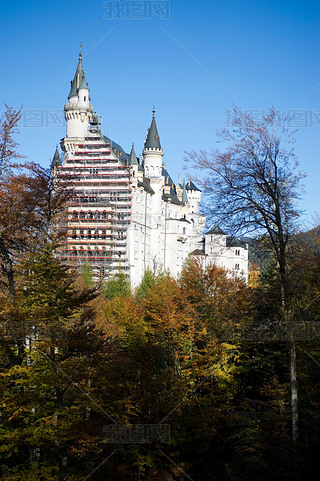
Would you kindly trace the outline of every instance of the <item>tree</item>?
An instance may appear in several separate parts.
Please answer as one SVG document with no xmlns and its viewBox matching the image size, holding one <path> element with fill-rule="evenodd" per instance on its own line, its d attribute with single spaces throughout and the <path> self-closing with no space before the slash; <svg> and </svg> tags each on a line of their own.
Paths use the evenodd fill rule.
<svg viewBox="0 0 320 481">
<path fill-rule="evenodd" d="M 2 419 L 0 432 L 4 442 L 0 449 L 4 465 L 0 466 L 0 471 L 10 480 L 39 479 L 44 480 L 65 479 L 67 461 L 70 457 L 72 466 L 76 466 L 90 443 L 94 444 L 98 436 L 90 430 L 89 414 L 94 402 L 90 404 L 91 381 L 93 385 L 100 376 L 95 374 L 103 361 L 105 341 L 94 326 L 94 313 L 88 302 L 97 294 L 91 289 L 80 289 L 74 276 L 59 260 L 55 254 L 54 245 L 47 243 L 39 246 L 36 251 L 26 255 L 17 277 L 15 303 L 11 302 L 0 296 L 0 327 L 5 327 L 6 341 L 0 345 L 0 404 Z M 22 338 L 25 348 L 18 360 L 16 354 L 17 325 L 21 325 Z"/>
<path fill-rule="evenodd" d="M 21 118 L 22 114 L 22 106 L 19 110 L 15 110 L 5 105 L 5 109 L 4 113 L 0 116 L 0 175 L 9 170 L 18 166 L 17 159 L 22 158 L 22 156 L 17 152 L 16 148 L 18 145 L 16 141 L 14 140 L 13 135 L 18 132 L 17 124 Z"/>
<path fill-rule="evenodd" d="M 17 143 L 12 136 L 18 132 L 17 124 L 21 117 L 21 108 L 17 111 L 6 106 L 6 110 L 0 121 L 0 254 L 1 270 L 7 281 L 7 287 L 11 300 L 14 301 L 15 295 L 15 279 L 14 266 L 23 253 L 39 242 L 41 236 L 57 236 L 57 229 L 52 229 L 55 216 L 61 212 L 71 194 L 71 190 L 67 184 L 71 185 L 72 179 L 64 177 L 64 184 L 59 186 L 52 175 L 50 169 L 45 169 L 33 162 L 17 161 L 23 157 L 17 152 Z"/>
<path fill-rule="evenodd" d="M 260 122 L 235 107 L 233 111 L 232 129 L 224 129 L 218 135 L 226 144 L 224 151 L 214 150 L 210 153 L 204 151 L 188 153 L 186 159 L 195 168 L 200 169 L 205 174 L 204 178 L 198 180 L 204 188 L 207 200 L 208 212 L 220 225 L 233 233 L 241 234 L 250 233 L 263 240 L 276 260 L 280 281 L 282 309 L 282 317 L 286 323 L 291 350 L 290 358 L 291 370 L 292 436 L 296 440 L 298 436 L 298 422 L 295 358 L 296 354 L 290 326 L 290 317 L 288 293 L 288 243 L 290 236 L 294 233 L 299 213 L 295 204 L 301 193 L 299 183 L 303 175 L 295 170 L 298 164 L 291 145 L 294 141 L 292 134 L 285 126 L 287 119 L 280 116 L 273 107 Z"/>
<path fill-rule="evenodd" d="M 114 276 L 109 279 L 106 283 L 104 287 L 104 296 L 111 300 L 116 297 L 123 297 L 123 298 L 131 296 L 131 289 L 130 282 L 125 273 L 121 270 L 120 270 L 114 274 Z"/>
</svg>

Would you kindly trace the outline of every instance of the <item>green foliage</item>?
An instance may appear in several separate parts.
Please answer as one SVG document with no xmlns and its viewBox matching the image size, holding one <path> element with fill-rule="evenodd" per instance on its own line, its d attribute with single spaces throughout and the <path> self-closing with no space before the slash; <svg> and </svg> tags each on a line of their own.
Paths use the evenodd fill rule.
<svg viewBox="0 0 320 481">
<path fill-rule="evenodd" d="M 111 278 L 105 283 L 104 288 L 104 296 L 111 300 L 118 296 L 123 298 L 131 296 L 131 289 L 130 282 L 125 273 L 120 270 Z"/>
<path fill-rule="evenodd" d="M 154 273 L 150 268 L 147 268 L 145 272 L 141 282 L 138 288 L 137 288 L 135 296 L 137 300 L 141 299 L 146 297 L 150 289 L 151 289 L 155 287 L 157 277 Z"/>
<path fill-rule="evenodd" d="M 87 260 L 86 260 L 83 265 L 81 269 L 81 274 L 80 276 L 84 286 L 88 288 L 93 288 L 94 286 L 93 275 L 91 266 Z"/>
</svg>

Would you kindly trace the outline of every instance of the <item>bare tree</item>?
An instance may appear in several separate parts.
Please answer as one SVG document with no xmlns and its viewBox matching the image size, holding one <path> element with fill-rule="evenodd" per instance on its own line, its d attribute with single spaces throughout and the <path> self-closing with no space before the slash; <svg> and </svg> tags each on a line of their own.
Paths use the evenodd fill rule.
<svg viewBox="0 0 320 481">
<path fill-rule="evenodd" d="M 219 132 L 219 137 L 224 146 L 224 151 L 214 150 L 209 153 L 205 151 L 187 153 L 186 161 L 190 163 L 192 167 L 201 171 L 201 176 L 197 179 L 204 189 L 207 213 L 229 232 L 243 235 L 249 233 L 262 240 L 269 248 L 277 263 L 280 280 L 283 318 L 286 322 L 290 348 L 291 395 L 292 435 L 295 441 L 298 437 L 298 421 L 295 352 L 295 346 L 290 327 L 290 313 L 288 299 L 288 241 L 295 231 L 299 215 L 296 203 L 302 192 L 300 182 L 304 175 L 297 170 L 298 164 L 293 149 L 294 133 L 287 128 L 288 118 L 283 117 L 273 108 L 258 122 L 235 106 L 233 110 L 232 126 Z"/>
</svg>

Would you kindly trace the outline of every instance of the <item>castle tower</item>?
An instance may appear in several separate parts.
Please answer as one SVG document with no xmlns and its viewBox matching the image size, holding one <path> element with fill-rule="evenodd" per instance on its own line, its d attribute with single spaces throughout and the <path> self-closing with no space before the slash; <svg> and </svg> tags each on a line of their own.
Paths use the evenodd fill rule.
<svg viewBox="0 0 320 481">
<path fill-rule="evenodd" d="M 190 205 L 190 213 L 198 213 L 199 211 L 199 206 L 201 199 L 201 192 L 190 179 L 189 178 L 188 184 L 187 182 L 186 189 L 188 198 Z"/>
<path fill-rule="evenodd" d="M 64 109 L 65 116 L 67 127 L 66 137 L 72 139 L 84 138 L 87 134 L 89 130 L 89 125 L 93 111 L 93 107 L 89 103 L 90 99 L 89 94 L 89 88 L 86 80 L 82 62 L 82 54 L 80 49 L 80 51 L 78 64 L 73 81 L 71 81 L 71 88 L 68 97 L 69 102 L 65 104 Z"/>
<path fill-rule="evenodd" d="M 155 119 L 155 108 L 153 108 L 153 115 L 151 125 L 148 131 L 144 146 L 143 154 L 144 160 L 144 165 L 145 177 L 150 178 L 161 177 L 162 171 L 162 164 L 163 150 L 162 150 L 159 137 Z"/>
<path fill-rule="evenodd" d="M 51 163 L 51 169 L 54 170 L 56 168 L 61 166 L 62 165 L 60 156 L 59 152 L 58 145 L 57 143 L 55 153 Z"/>
</svg>

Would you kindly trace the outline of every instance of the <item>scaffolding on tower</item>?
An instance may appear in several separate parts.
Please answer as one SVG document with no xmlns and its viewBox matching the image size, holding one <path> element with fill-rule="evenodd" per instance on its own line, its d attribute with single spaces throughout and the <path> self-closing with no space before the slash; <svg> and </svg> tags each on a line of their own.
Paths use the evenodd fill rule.
<svg viewBox="0 0 320 481">
<path fill-rule="evenodd" d="M 70 266 L 80 270 L 85 262 L 89 263 L 92 269 L 94 279 L 107 279 L 120 269 L 128 269 L 127 242 L 127 228 L 130 222 L 131 210 L 131 184 L 129 171 L 124 163 L 116 155 L 112 150 L 112 145 L 103 136 L 98 128 L 99 122 L 97 116 L 93 115 L 91 125 L 91 130 L 83 140 L 78 139 L 74 144 L 74 151 L 65 149 L 63 165 L 57 168 L 62 184 L 66 175 L 75 175 L 73 195 L 67 205 L 64 220 L 64 226 L 67 230 L 67 235 L 61 251 L 61 259 Z"/>
</svg>

